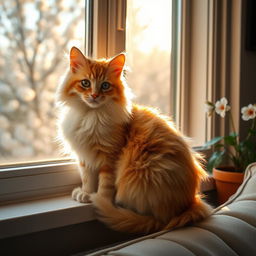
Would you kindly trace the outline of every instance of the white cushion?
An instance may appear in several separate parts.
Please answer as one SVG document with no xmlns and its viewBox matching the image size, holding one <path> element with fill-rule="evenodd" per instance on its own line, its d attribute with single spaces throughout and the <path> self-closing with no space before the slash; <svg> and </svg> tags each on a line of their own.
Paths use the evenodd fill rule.
<svg viewBox="0 0 256 256">
<path fill-rule="evenodd" d="M 225 203 L 213 211 L 213 215 L 203 221 L 190 226 L 171 231 L 163 231 L 139 238 L 105 250 L 99 251 L 89 255 L 109 255 L 132 256 L 162 256 L 177 255 L 182 256 L 201 255 L 205 256 L 210 255 L 256 255 L 256 163 L 249 165 L 246 171 L 244 181 L 236 193 Z"/>
</svg>

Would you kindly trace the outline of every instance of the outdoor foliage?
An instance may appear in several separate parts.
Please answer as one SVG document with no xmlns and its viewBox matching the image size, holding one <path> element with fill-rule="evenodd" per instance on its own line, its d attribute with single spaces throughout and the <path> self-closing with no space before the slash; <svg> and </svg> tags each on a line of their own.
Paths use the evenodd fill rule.
<svg viewBox="0 0 256 256">
<path fill-rule="evenodd" d="M 74 45 L 84 51 L 85 25 L 85 2 L 81 0 L 0 0 L 0 106 L 0 163 L 15 162 L 34 160 L 46 160 L 59 157 L 60 150 L 56 142 L 56 122 L 55 115 L 56 111 L 54 101 L 56 88 L 61 76 L 65 73 L 68 66 L 68 59 L 65 55 L 69 53 L 70 48 Z M 170 62 L 170 40 L 171 34 L 170 1 L 160 0 L 156 6 L 155 1 L 141 0 L 131 0 L 127 1 L 130 12 L 127 21 L 127 43 L 126 48 L 128 63 L 131 69 L 127 76 L 128 82 L 136 96 L 134 100 L 139 103 L 159 107 L 164 113 L 169 114 Z M 168 49 L 162 49 L 166 44 Z M 158 24 L 162 24 L 160 30 Z M 155 28 L 154 33 L 151 28 Z"/>
<path fill-rule="evenodd" d="M 79 23 L 83 19 L 84 11 L 83 0 L 77 1 L 75 6 L 73 1 L 49 0 L 40 1 L 18 0 L 0 0 L 0 40 L 1 42 L 0 53 L 0 158 L 1 162 L 12 160 L 17 161 L 28 159 L 51 158 L 58 155 L 58 151 L 54 142 L 55 138 L 55 124 L 54 95 L 59 78 L 66 71 L 65 54 L 70 46 L 70 42 L 76 37 L 77 29 Z M 84 30 L 82 30 L 80 38 L 84 36 Z"/>
</svg>

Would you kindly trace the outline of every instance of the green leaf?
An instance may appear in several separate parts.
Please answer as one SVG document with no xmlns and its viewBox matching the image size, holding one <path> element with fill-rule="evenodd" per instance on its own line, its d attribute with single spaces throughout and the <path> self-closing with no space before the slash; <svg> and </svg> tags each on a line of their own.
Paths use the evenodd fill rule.
<svg viewBox="0 0 256 256">
<path fill-rule="evenodd" d="M 218 136 L 220 137 L 216 137 L 211 140 L 207 142 L 203 145 L 203 149 L 205 149 L 216 144 L 221 141 L 224 137 L 222 136 Z"/>
<path fill-rule="evenodd" d="M 237 143 L 237 135 L 236 133 L 232 133 L 229 135 L 224 137 L 225 144 L 226 143 L 230 145 L 235 146 Z"/>
<path fill-rule="evenodd" d="M 214 149 L 219 149 L 225 146 L 224 144 L 219 143 L 214 146 L 216 148 Z"/>
<path fill-rule="evenodd" d="M 212 172 L 212 169 L 217 166 L 222 162 L 223 158 L 224 154 L 225 156 L 225 151 L 218 151 L 214 152 L 208 161 L 207 166 L 207 168 L 208 172 Z"/>
<path fill-rule="evenodd" d="M 251 129 L 250 127 L 249 132 L 250 134 L 254 136 L 256 135 L 256 129 Z"/>
<path fill-rule="evenodd" d="M 244 153 L 253 152 L 256 150 L 256 146 L 254 142 L 250 141 L 245 141 L 241 142 L 239 146 L 240 146 L 239 148 L 240 152 Z"/>
</svg>

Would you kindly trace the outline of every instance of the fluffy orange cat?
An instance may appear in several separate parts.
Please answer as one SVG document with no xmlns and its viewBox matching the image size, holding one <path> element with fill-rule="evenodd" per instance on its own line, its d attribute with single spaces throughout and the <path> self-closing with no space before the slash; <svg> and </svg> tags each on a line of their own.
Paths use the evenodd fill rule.
<svg viewBox="0 0 256 256">
<path fill-rule="evenodd" d="M 73 152 L 77 155 L 82 183 L 81 187 L 75 188 L 72 193 L 73 199 L 83 203 L 91 202 L 95 205 L 100 219 L 114 229 L 127 232 L 141 232 L 145 233 L 178 227 L 203 219 L 210 214 L 211 208 L 203 202 L 198 194 L 200 180 L 207 176 L 201 167 L 196 156 L 189 147 L 184 138 L 175 128 L 170 118 L 160 114 L 154 109 L 137 105 L 131 102 L 131 94 L 123 76 L 123 70 L 125 63 L 125 55 L 121 54 L 109 60 L 92 60 L 85 57 L 77 48 L 73 47 L 70 53 L 70 69 L 64 81 L 58 88 L 58 100 L 61 104 L 60 132 L 63 141 L 67 142 Z"/>
</svg>

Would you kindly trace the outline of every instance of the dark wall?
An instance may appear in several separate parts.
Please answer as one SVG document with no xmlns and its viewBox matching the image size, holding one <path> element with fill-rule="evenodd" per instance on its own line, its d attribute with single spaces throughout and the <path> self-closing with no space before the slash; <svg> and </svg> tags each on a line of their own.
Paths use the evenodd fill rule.
<svg viewBox="0 0 256 256">
<path fill-rule="evenodd" d="M 62 256 L 78 254 L 80 255 L 87 254 L 86 252 L 90 252 L 94 250 L 114 245 L 121 242 L 136 238 L 140 235 L 131 235 L 113 231 L 109 229 L 97 221 L 88 222 L 64 227 L 25 235 L 0 240 L 0 255 L 7 256 L 17 256 L 15 255 L 24 256 Z"/>
</svg>

